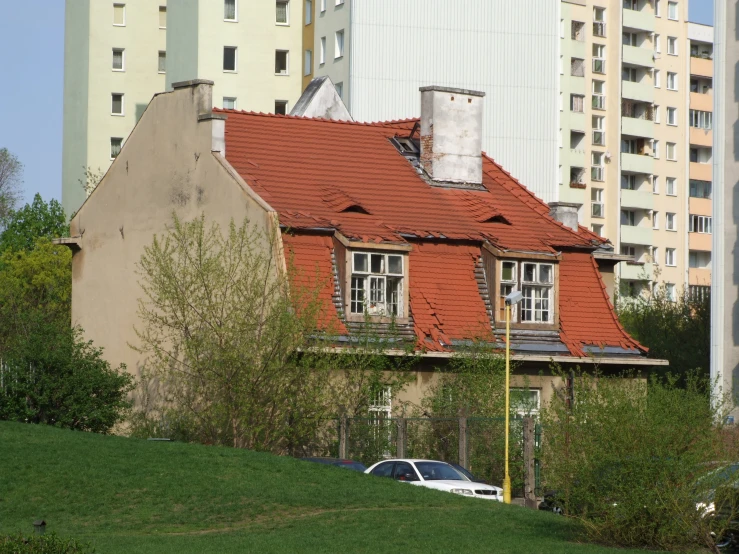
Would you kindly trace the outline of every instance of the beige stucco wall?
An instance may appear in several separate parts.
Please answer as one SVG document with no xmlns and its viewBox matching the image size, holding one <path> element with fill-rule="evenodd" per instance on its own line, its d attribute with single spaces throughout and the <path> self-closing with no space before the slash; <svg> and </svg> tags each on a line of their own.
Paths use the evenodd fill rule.
<svg viewBox="0 0 739 554">
<path fill-rule="evenodd" d="M 214 152 L 213 127 L 223 126 L 221 121 L 198 120 L 198 114 L 211 111 L 211 85 L 202 84 L 155 96 L 104 179 L 81 208 L 71 224 L 71 236 L 79 236 L 80 250 L 73 255 L 72 322 L 83 327 L 86 338 L 105 349 L 104 357 L 114 364 L 125 362 L 132 373 L 137 374 L 143 361 L 142 356 L 129 347 L 137 343 L 134 327 L 137 323 L 137 301 L 142 295 L 135 267 L 146 245 L 151 244 L 154 234 L 164 234 L 174 212 L 183 220 L 190 220 L 205 213 L 207 219 L 225 227 L 232 218 L 239 224 L 247 216 L 252 223 L 267 226 L 271 218 L 269 207 L 254 197 L 232 176 Z"/>
</svg>

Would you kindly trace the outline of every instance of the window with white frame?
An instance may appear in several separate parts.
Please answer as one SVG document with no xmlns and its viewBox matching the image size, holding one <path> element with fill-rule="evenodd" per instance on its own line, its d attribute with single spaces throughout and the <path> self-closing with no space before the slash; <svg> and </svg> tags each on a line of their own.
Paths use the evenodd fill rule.
<svg viewBox="0 0 739 554">
<path fill-rule="evenodd" d="M 124 116 L 124 94 L 120 93 L 111 93 L 111 114 L 113 115 Z"/>
<path fill-rule="evenodd" d="M 166 6 L 160 6 L 159 9 L 159 28 L 162 29 L 166 29 L 167 25 L 167 10 Z"/>
<path fill-rule="evenodd" d="M 112 48 L 112 69 L 115 71 L 125 71 L 125 49 L 121 48 Z"/>
<path fill-rule="evenodd" d="M 335 46 L 334 55 L 335 59 L 340 58 L 344 55 L 344 29 L 335 32 Z"/>
<path fill-rule="evenodd" d="M 660 70 L 656 69 L 655 69 L 653 73 L 654 85 L 657 89 L 661 87 L 660 78 Z"/>
<path fill-rule="evenodd" d="M 676 143 L 674 143 L 668 142 L 667 145 L 666 150 L 666 154 L 667 160 L 674 161 L 678 160 L 677 159 L 676 154 L 677 150 Z"/>
<path fill-rule="evenodd" d="M 653 229 L 658 230 L 659 228 L 659 212 L 657 211 L 653 211 L 652 214 L 652 219 Z"/>
<path fill-rule="evenodd" d="M 276 0 L 276 5 L 275 23 L 278 25 L 289 25 L 289 0 Z"/>
<path fill-rule="evenodd" d="M 671 2 L 668 2 L 668 19 L 673 20 L 678 20 L 678 3 L 673 1 L 669 1 Z"/>
<path fill-rule="evenodd" d="M 638 72 L 636 68 L 626 67 L 622 67 L 622 80 L 630 82 L 639 82 L 638 76 Z"/>
<path fill-rule="evenodd" d="M 651 260 L 654 264 L 659 265 L 659 248 L 655 246 L 654 246 L 652 247 L 651 248 Z"/>
<path fill-rule="evenodd" d="M 595 151 L 591 153 L 591 180 L 593 181 L 600 182 L 604 181 L 604 166 L 603 168 L 604 153 Z"/>
<path fill-rule="evenodd" d="M 521 322 L 550 323 L 553 315 L 552 304 L 553 299 L 554 265 L 545 263 L 521 262 L 521 290 L 523 294 L 523 299 L 521 303 Z"/>
<path fill-rule="evenodd" d="M 632 174 L 622 174 L 621 179 L 621 189 L 630 190 L 638 190 L 638 185 L 637 176 Z"/>
<path fill-rule="evenodd" d="M 712 130 L 712 112 L 690 109 L 690 126 L 706 130 Z"/>
<path fill-rule="evenodd" d="M 499 320 L 505 320 L 505 298 L 513 292 L 518 290 L 518 263 L 513 261 L 501 261 L 500 295 L 499 296 Z M 517 305 L 511 305 L 511 321 L 517 321 Z"/>
<path fill-rule="evenodd" d="M 309 76 L 312 72 L 312 50 L 305 50 L 304 65 L 304 76 Z"/>
<path fill-rule="evenodd" d="M 275 50 L 275 75 L 289 75 L 289 68 L 288 64 L 289 60 L 289 52 L 284 50 Z"/>
<path fill-rule="evenodd" d="M 224 21 L 237 21 L 237 0 L 224 0 Z"/>
<path fill-rule="evenodd" d="M 286 100 L 275 100 L 275 104 L 274 113 L 280 115 L 287 115 L 287 111 L 288 103 Z"/>
<path fill-rule="evenodd" d="M 605 8 L 599 7 L 594 7 L 593 10 L 593 36 L 600 37 L 606 37 L 606 29 Z"/>
<path fill-rule="evenodd" d="M 591 188 L 591 216 L 597 218 L 602 218 L 605 216 L 604 205 L 604 189 L 596 188 Z"/>
<path fill-rule="evenodd" d="M 639 47 L 639 42 L 637 33 L 623 32 L 622 35 L 622 41 L 623 45 L 630 46 Z"/>
<path fill-rule="evenodd" d="M 668 36 L 667 39 L 667 53 L 670 55 L 678 55 L 678 48 L 677 37 L 672 37 Z"/>
<path fill-rule="evenodd" d="M 676 189 L 677 191 L 676 182 L 676 178 L 672 177 L 668 177 L 667 179 L 666 177 L 666 194 L 669 196 L 676 196 L 677 194 Z"/>
<path fill-rule="evenodd" d="M 538 416 L 540 409 L 540 389 L 518 388 L 510 388 L 510 400 L 511 410 L 515 412 L 519 417 Z"/>
<path fill-rule="evenodd" d="M 606 73 L 605 58 L 605 45 L 599 44 L 593 44 L 592 48 L 593 62 L 593 73 L 604 74 Z"/>
<path fill-rule="evenodd" d="M 628 256 L 632 258 L 636 258 L 636 249 L 634 246 L 622 244 L 621 246 L 620 253 L 621 255 Z"/>
<path fill-rule="evenodd" d="M 671 72 L 667 72 L 667 83 L 666 85 L 668 90 L 672 90 L 674 91 L 678 90 L 678 80 L 677 73 Z"/>
<path fill-rule="evenodd" d="M 655 14 L 656 17 L 661 17 L 661 1 L 663 0 L 655 0 L 654 6 Z"/>
<path fill-rule="evenodd" d="M 676 231 L 676 213 L 667 212 L 665 215 L 665 226 L 666 230 L 671 231 Z"/>
<path fill-rule="evenodd" d="M 661 51 L 661 37 L 660 35 L 655 33 L 654 36 L 654 52 L 656 53 L 660 53 Z"/>
<path fill-rule="evenodd" d="M 377 426 L 384 422 L 388 423 L 392 413 L 392 388 L 380 385 L 372 388 L 370 392 L 370 396 L 368 408 L 370 422 L 372 426 Z"/>
<path fill-rule="evenodd" d="M 689 180 L 689 193 L 690 197 L 701 198 L 706 198 L 710 199 L 712 196 L 712 183 L 709 181 Z"/>
<path fill-rule="evenodd" d="M 223 97 L 223 108 L 233 110 L 237 109 L 237 98 L 235 97 Z"/>
<path fill-rule="evenodd" d="M 661 123 L 660 106 L 655 104 L 653 106 L 654 122 L 656 123 Z"/>
<path fill-rule="evenodd" d="M 321 12 L 325 12 L 326 10 L 326 0 L 320 0 L 320 10 Z"/>
<path fill-rule="evenodd" d="M 311 0 L 305 0 L 305 25 L 310 25 L 312 22 L 312 11 L 313 1 Z"/>
<path fill-rule="evenodd" d="M 591 227 L 592 232 L 599 236 L 603 237 L 603 227 L 605 227 L 601 224 L 592 224 Z"/>
<path fill-rule="evenodd" d="M 690 214 L 689 223 L 689 232 L 704 234 L 712 234 L 712 217 Z"/>
<path fill-rule="evenodd" d="M 166 51 L 159 51 L 158 54 L 158 73 L 162 73 L 162 74 L 166 72 Z"/>
<path fill-rule="evenodd" d="M 675 284 L 671 283 L 666 283 L 665 287 L 665 291 L 667 299 L 670 301 L 674 302 L 677 300 L 676 295 L 676 288 Z"/>
<path fill-rule="evenodd" d="M 621 210 L 621 225 L 628 226 L 637 226 L 636 212 L 632 210 Z"/>
<path fill-rule="evenodd" d="M 676 249 L 674 248 L 667 248 L 665 249 L 666 253 L 665 264 L 668 266 L 676 266 Z"/>
<path fill-rule="evenodd" d="M 660 157 L 659 144 L 660 146 L 659 140 L 653 140 L 652 143 L 652 153 L 653 157 L 658 159 Z"/>
<path fill-rule="evenodd" d="M 325 63 L 326 55 L 326 38 L 325 36 L 320 38 L 320 43 L 319 60 L 319 64 L 323 64 Z"/>
<path fill-rule="evenodd" d="M 352 252 L 352 265 L 350 307 L 350 314 L 366 314 L 374 316 L 384 316 L 405 317 L 405 311 L 403 297 L 403 275 L 404 255 L 367 252 Z"/>
<path fill-rule="evenodd" d="M 237 47 L 229 46 L 224 46 L 223 53 L 223 70 L 227 72 L 235 72 L 237 65 Z"/>
<path fill-rule="evenodd" d="M 668 107 L 666 108 L 667 124 L 670 125 L 676 126 L 677 124 L 677 108 L 673 107 Z"/>
<path fill-rule="evenodd" d="M 114 3 L 113 6 L 113 26 L 126 26 L 126 8 L 125 4 L 121 3 Z"/>
<path fill-rule="evenodd" d="M 123 138 L 119 137 L 112 137 L 110 140 L 110 159 L 112 160 L 116 158 L 120 154 L 122 147 L 123 142 Z"/>
<path fill-rule="evenodd" d="M 653 174 L 652 179 L 652 188 L 653 194 L 659 194 L 659 177 Z"/>
<path fill-rule="evenodd" d="M 593 127 L 592 144 L 600 146 L 605 146 L 605 117 L 603 116 L 594 115 L 591 117 L 592 129 Z"/>
</svg>

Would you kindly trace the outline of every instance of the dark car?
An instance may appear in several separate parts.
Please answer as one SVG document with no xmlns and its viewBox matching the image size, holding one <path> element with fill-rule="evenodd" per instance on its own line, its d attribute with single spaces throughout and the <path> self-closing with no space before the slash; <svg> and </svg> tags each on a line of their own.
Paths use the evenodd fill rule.
<svg viewBox="0 0 739 554">
<path fill-rule="evenodd" d="M 487 481 L 478 477 L 477 477 L 465 468 L 457 463 L 447 462 L 448 463 L 472 482 L 483 483 L 487 484 Z"/>
<path fill-rule="evenodd" d="M 306 461 L 339 467 L 356 471 L 363 473 L 367 468 L 361 463 L 356 461 L 344 459 L 327 457 L 307 457 L 300 460 Z"/>
</svg>

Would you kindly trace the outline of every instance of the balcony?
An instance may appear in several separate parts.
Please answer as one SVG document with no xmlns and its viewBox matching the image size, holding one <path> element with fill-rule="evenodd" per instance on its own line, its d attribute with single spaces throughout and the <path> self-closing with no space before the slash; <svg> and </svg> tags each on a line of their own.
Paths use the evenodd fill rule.
<svg viewBox="0 0 739 554">
<path fill-rule="evenodd" d="M 637 83 L 629 81 L 622 81 L 622 98 L 650 103 L 653 103 L 654 99 L 654 87 L 651 83 L 647 84 Z"/>
<path fill-rule="evenodd" d="M 651 246 L 653 242 L 653 231 L 651 227 L 647 226 L 636 226 L 620 225 L 621 243 L 640 245 Z"/>
<path fill-rule="evenodd" d="M 690 109 L 711 112 L 713 111 L 713 94 L 707 94 L 691 92 L 690 95 Z"/>
<path fill-rule="evenodd" d="M 711 281 L 711 269 L 707 268 L 689 268 L 689 285 L 696 285 L 703 286 L 710 285 Z"/>
<path fill-rule="evenodd" d="M 620 265 L 620 278 L 623 280 L 653 280 L 653 264 L 648 262 L 647 263 L 639 262 L 622 262 Z"/>
<path fill-rule="evenodd" d="M 621 206 L 625 208 L 637 208 L 647 210 L 653 209 L 654 203 L 654 194 L 650 191 L 633 190 L 625 189 L 621 189 Z"/>
<path fill-rule="evenodd" d="M 700 233 L 688 233 L 689 241 L 689 250 L 706 251 L 712 251 L 712 234 Z"/>
<path fill-rule="evenodd" d="M 689 199 L 689 213 L 695 215 L 712 216 L 712 199 L 691 197 Z"/>
<path fill-rule="evenodd" d="M 654 138 L 654 125 L 652 120 L 630 117 L 621 117 L 621 124 L 622 134 L 648 138 Z"/>
<path fill-rule="evenodd" d="M 623 9 L 623 27 L 650 32 L 654 32 L 655 28 L 655 17 L 653 12 L 640 11 L 627 9 Z"/>
<path fill-rule="evenodd" d="M 690 57 L 690 71 L 691 75 L 701 76 L 713 78 L 713 60 L 709 59 L 694 57 Z"/>
<path fill-rule="evenodd" d="M 623 47 L 623 62 L 627 64 L 651 68 L 655 67 L 654 66 L 653 50 L 648 48 L 637 47 L 625 45 Z"/>
<path fill-rule="evenodd" d="M 641 173 L 650 175 L 654 173 L 654 160 L 651 155 L 643 155 L 637 154 L 621 153 L 621 167 L 622 171 L 634 173 Z M 701 179 L 704 180 L 711 180 L 709 179 Z"/>
<path fill-rule="evenodd" d="M 713 143 L 712 138 L 712 130 L 707 130 L 691 126 L 689 132 L 689 136 L 690 144 L 696 146 L 712 147 Z"/>
<path fill-rule="evenodd" d="M 708 181 L 712 181 L 712 163 L 702 163 L 690 162 L 689 167 L 689 179 L 695 180 Z"/>
</svg>

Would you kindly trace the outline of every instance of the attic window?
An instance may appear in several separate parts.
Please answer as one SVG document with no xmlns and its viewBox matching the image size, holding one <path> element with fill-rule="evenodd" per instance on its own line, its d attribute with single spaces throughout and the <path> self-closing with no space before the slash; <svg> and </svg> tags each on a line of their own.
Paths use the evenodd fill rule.
<svg viewBox="0 0 739 554">
<path fill-rule="evenodd" d="M 358 204 L 353 204 L 341 210 L 343 214 L 344 213 L 357 213 L 367 215 L 371 215 L 367 210 L 360 205 Z"/>
<path fill-rule="evenodd" d="M 510 222 L 502 215 L 500 214 L 495 214 L 485 218 L 481 218 L 477 220 L 481 223 L 502 223 L 510 226 Z"/>
<path fill-rule="evenodd" d="M 410 138 L 406 137 L 394 137 L 395 147 L 403 154 L 411 154 L 418 155 L 420 150 L 419 151 L 419 146 L 416 141 Z"/>
<path fill-rule="evenodd" d="M 367 215 L 371 215 L 371 212 L 362 205 L 357 199 L 353 198 L 343 191 L 339 189 L 332 189 L 328 187 L 323 187 L 322 189 L 323 195 L 322 200 L 328 204 L 336 213 L 358 213 Z"/>
<path fill-rule="evenodd" d="M 403 255 L 371 252 L 360 252 L 354 251 L 352 255 L 352 262 L 350 310 L 351 314 L 366 314 L 372 316 L 404 317 L 404 299 L 403 292 L 404 264 Z"/>
<path fill-rule="evenodd" d="M 515 291 L 522 291 L 523 299 L 517 307 L 512 308 L 511 321 L 525 323 L 552 323 L 554 319 L 554 264 L 524 261 L 522 262 L 505 260 L 500 262 L 500 284 L 499 309 L 499 320 L 505 320 L 504 303 L 505 297 Z"/>
</svg>

